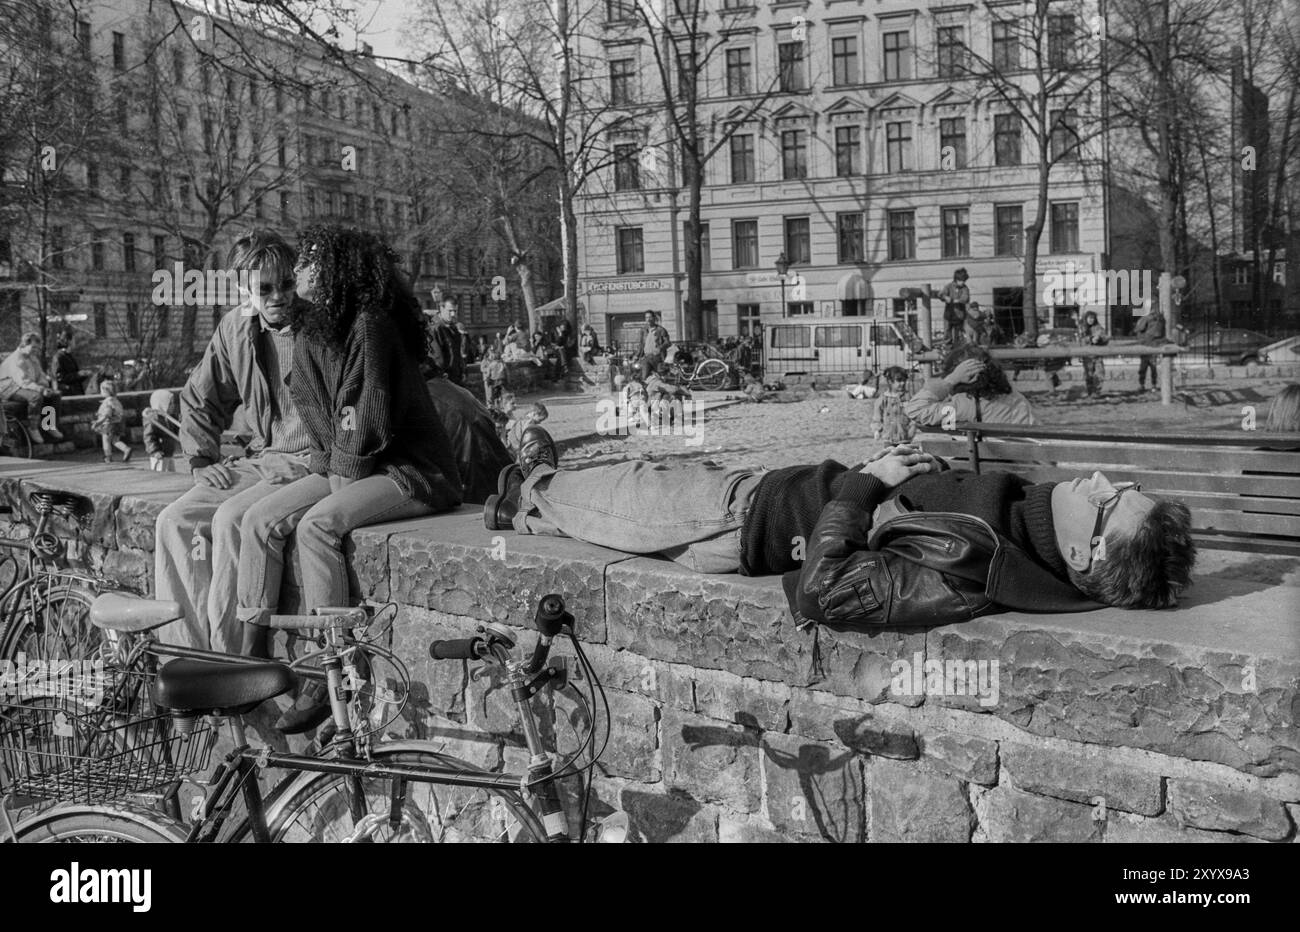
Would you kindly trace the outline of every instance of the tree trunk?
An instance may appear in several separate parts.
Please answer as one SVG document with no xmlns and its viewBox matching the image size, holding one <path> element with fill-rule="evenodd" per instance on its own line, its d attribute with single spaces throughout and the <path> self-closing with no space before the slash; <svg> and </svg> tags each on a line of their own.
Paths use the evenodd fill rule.
<svg viewBox="0 0 1300 932">
<path fill-rule="evenodd" d="M 533 284 L 533 273 L 527 253 L 519 247 L 513 224 L 509 217 L 500 217 L 497 222 L 497 226 L 506 242 L 510 252 L 510 260 L 518 276 L 527 313 L 530 333 L 536 332 L 540 323 L 537 313 Z"/>
<path fill-rule="evenodd" d="M 1173 95 L 1169 73 L 1170 64 L 1170 17 L 1169 0 L 1160 0 L 1162 21 L 1160 43 L 1161 55 L 1156 77 L 1157 83 L 1156 105 L 1158 109 L 1157 124 L 1158 150 L 1156 154 L 1156 169 L 1159 191 L 1159 237 L 1162 271 L 1171 275 L 1178 273 L 1175 243 L 1177 196 L 1173 165 Z M 1178 322 L 1176 306 L 1171 302 L 1171 307 L 1159 308 L 1165 315 L 1168 335 L 1172 337 Z"/>
<path fill-rule="evenodd" d="M 574 205 L 575 195 L 566 171 L 562 166 L 560 187 L 562 241 L 563 290 L 566 304 L 565 315 L 577 334 L 579 325 L 577 307 L 578 271 L 578 222 Z"/>
<path fill-rule="evenodd" d="M 1034 219 L 1025 230 L 1022 312 L 1025 333 L 1031 341 L 1036 340 L 1038 334 L 1037 295 L 1037 278 L 1036 269 L 1038 253 L 1048 208 L 1048 188 L 1050 165 L 1044 152 L 1040 150 L 1037 193 Z M 1047 144 L 1047 139 L 1040 134 L 1042 141 Z"/>
<path fill-rule="evenodd" d="M 701 340 L 703 336 L 702 287 L 702 258 L 700 245 L 702 189 L 702 173 L 697 154 L 693 151 L 685 164 L 689 196 L 686 243 L 687 292 L 684 313 L 685 332 L 684 340 Z"/>
</svg>

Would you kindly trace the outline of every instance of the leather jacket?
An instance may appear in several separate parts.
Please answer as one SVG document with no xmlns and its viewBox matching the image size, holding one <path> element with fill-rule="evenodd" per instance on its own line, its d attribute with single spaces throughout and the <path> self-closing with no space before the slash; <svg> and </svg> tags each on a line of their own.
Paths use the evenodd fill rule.
<svg viewBox="0 0 1300 932">
<path fill-rule="evenodd" d="M 851 502 L 836 499 L 825 506 L 809 542 L 803 569 L 785 574 L 783 583 L 792 614 L 800 627 L 816 622 L 838 630 L 873 630 L 883 626 L 932 626 L 958 622 L 1001 611 L 1066 612 L 1085 611 L 1102 608 L 1031 558 L 1023 549 L 981 519 L 960 513 L 914 511 L 902 495 L 883 504 L 874 514 Z"/>
</svg>

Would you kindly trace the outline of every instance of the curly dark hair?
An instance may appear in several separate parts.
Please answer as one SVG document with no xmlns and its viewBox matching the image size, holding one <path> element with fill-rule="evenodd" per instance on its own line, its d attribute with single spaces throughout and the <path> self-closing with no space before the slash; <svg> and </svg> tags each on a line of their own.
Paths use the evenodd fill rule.
<svg viewBox="0 0 1300 932">
<path fill-rule="evenodd" d="M 967 359 L 974 359 L 984 364 L 984 369 L 974 382 L 958 386 L 957 390 L 984 399 L 1010 394 L 1012 389 L 1004 372 L 1000 366 L 983 347 L 967 342 L 962 342 L 952 348 L 940 361 L 941 375 L 945 377 L 953 372 L 959 363 Z"/>
<path fill-rule="evenodd" d="M 414 358 L 423 359 L 427 353 L 427 326 L 424 314 L 406 276 L 399 270 L 400 258 L 383 237 L 373 233 L 336 225 L 314 225 L 300 233 L 298 266 L 315 262 L 319 275 L 316 297 L 309 305 L 297 304 L 291 318 L 294 329 L 341 349 L 344 345 L 358 314 L 388 315 L 395 325 L 401 343 Z"/>
</svg>

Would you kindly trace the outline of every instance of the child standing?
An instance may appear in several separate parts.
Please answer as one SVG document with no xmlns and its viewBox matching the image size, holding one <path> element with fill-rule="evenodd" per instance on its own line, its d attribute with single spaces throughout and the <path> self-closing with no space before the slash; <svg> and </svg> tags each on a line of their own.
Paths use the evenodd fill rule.
<svg viewBox="0 0 1300 932">
<path fill-rule="evenodd" d="M 887 387 L 876 400 L 870 424 L 874 439 L 884 439 L 889 445 L 910 441 L 915 433 L 915 426 L 904 410 L 904 404 L 909 398 L 907 391 L 908 374 L 902 367 L 891 366 L 884 371 L 883 376 Z"/>
<path fill-rule="evenodd" d="M 158 389 L 151 394 L 150 406 L 144 413 L 145 424 L 143 434 L 144 447 L 150 458 L 150 470 L 160 472 L 175 472 L 173 456 L 177 447 L 177 437 L 179 409 L 175 394 L 165 389 Z"/>
<path fill-rule="evenodd" d="M 482 365 L 484 381 L 486 406 L 490 409 L 495 407 L 505 389 L 506 371 L 506 364 L 502 361 L 500 352 L 494 348 L 489 350 L 485 361 Z"/>
<path fill-rule="evenodd" d="M 123 406 L 116 396 L 118 392 L 116 384 L 111 380 L 106 380 L 100 384 L 100 390 L 104 397 L 92 426 L 95 431 L 101 435 L 105 463 L 112 463 L 111 450 L 115 448 L 122 453 L 122 463 L 129 462 L 132 452 L 130 446 L 121 440 L 125 433 L 125 412 Z"/>
</svg>

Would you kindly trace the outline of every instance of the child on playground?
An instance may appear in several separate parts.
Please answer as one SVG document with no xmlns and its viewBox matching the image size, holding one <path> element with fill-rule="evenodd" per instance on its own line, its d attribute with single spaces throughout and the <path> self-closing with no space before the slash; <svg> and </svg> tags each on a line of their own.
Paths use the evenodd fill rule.
<svg viewBox="0 0 1300 932">
<path fill-rule="evenodd" d="M 501 354 L 495 347 L 489 350 L 485 361 L 482 365 L 485 393 L 485 401 L 488 408 L 493 408 L 500 398 L 505 390 L 507 368 L 501 357 Z"/>
<path fill-rule="evenodd" d="M 107 380 L 100 384 L 100 390 L 104 397 L 92 426 L 95 431 L 100 434 L 105 463 L 112 463 L 111 452 L 115 448 L 121 452 L 123 463 L 129 462 L 133 451 L 122 439 L 125 434 L 125 409 L 117 397 L 118 391 L 115 381 Z"/>
<path fill-rule="evenodd" d="M 907 391 L 908 373 L 902 367 L 892 366 L 884 370 L 883 377 L 887 387 L 876 398 L 870 425 L 874 439 L 883 440 L 890 445 L 909 442 L 915 433 L 915 424 L 904 411 L 904 404 L 910 397 Z"/>
<path fill-rule="evenodd" d="M 158 389 L 150 396 L 150 406 L 144 413 L 143 441 L 150 460 L 150 470 L 160 472 L 175 472 L 174 455 L 178 445 L 179 407 L 177 396 L 167 389 Z"/>
</svg>

